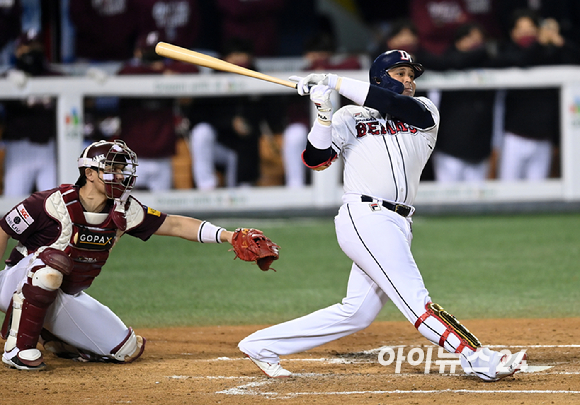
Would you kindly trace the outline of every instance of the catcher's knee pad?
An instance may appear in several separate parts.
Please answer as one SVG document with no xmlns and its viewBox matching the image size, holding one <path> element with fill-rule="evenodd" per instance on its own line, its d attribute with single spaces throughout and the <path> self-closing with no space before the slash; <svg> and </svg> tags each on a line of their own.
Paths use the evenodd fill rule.
<svg viewBox="0 0 580 405">
<path fill-rule="evenodd" d="M 47 266 L 42 267 L 37 267 L 32 269 L 30 274 L 31 282 L 32 286 L 38 287 L 44 290 L 50 291 L 54 291 L 58 289 L 61 285 L 63 280 L 63 273 L 57 270 Z"/>
<path fill-rule="evenodd" d="M 57 290 L 61 285 L 63 281 L 63 276 L 72 273 L 73 261 L 67 254 L 59 250 L 52 248 L 44 248 L 39 252 L 37 257 L 42 261 L 43 265 L 37 265 L 31 268 L 28 273 L 29 283 L 33 286 L 44 290 L 51 291 Z"/>
<path fill-rule="evenodd" d="M 125 363 L 130 363 L 134 361 L 141 356 L 145 348 L 146 340 L 142 337 L 140 335 L 136 335 L 132 328 L 129 328 L 128 334 L 124 340 L 116 347 L 111 351 L 111 356 L 117 361 Z"/>
<path fill-rule="evenodd" d="M 440 305 L 433 303 L 426 304 L 426 312 L 418 318 L 414 326 L 428 339 L 451 352 L 457 353 L 461 353 L 465 347 L 475 350 L 482 345 L 477 338 L 452 315 L 445 311 Z"/>
</svg>

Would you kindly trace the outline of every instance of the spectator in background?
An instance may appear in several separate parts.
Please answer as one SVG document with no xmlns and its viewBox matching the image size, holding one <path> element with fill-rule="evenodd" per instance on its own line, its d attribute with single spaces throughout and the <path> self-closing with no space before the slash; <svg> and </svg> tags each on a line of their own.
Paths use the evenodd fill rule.
<svg viewBox="0 0 580 405">
<path fill-rule="evenodd" d="M 417 28 L 413 22 L 408 18 L 402 18 L 392 22 L 385 35 L 379 43 L 379 48 L 373 53 L 374 55 L 383 53 L 387 51 L 396 49 L 406 51 L 416 60 L 428 69 L 435 70 L 440 70 L 444 68 L 440 64 L 442 59 L 427 51 L 421 46 Z"/>
<path fill-rule="evenodd" d="M 556 1 L 540 0 L 502 0 L 497 2 L 497 10 L 496 15 L 504 33 L 508 34 L 510 28 L 512 15 L 515 10 L 522 9 L 529 9 L 534 11 L 539 15 L 547 19 L 553 19 L 557 21 L 563 37 L 577 44 L 580 44 L 580 24 L 577 23 L 580 21 L 580 2 L 576 0 L 560 0 Z"/>
<path fill-rule="evenodd" d="M 249 186 L 254 185 L 260 178 L 260 158 L 259 143 L 262 132 L 261 124 L 273 122 L 271 112 L 272 104 L 263 96 L 231 96 L 208 98 L 193 101 L 189 116 L 192 125 L 190 145 L 193 164 L 193 178 L 196 187 L 201 190 L 212 190 L 219 186 L 220 182 L 216 172 L 216 165 L 225 169 L 225 187 Z M 256 70 L 251 44 L 243 40 L 230 40 L 223 52 L 223 60 L 249 69 Z"/>
<path fill-rule="evenodd" d="M 368 48 L 369 56 L 373 59 L 380 53 L 383 46 L 384 39 L 390 29 L 393 22 L 409 18 L 410 12 L 410 4 L 411 0 L 401 0 L 397 2 L 396 7 L 390 6 L 385 6 L 377 7 L 376 2 L 365 0 L 354 0 L 359 14 L 364 22 L 370 29 L 372 36 L 372 40 Z"/>
<path fill-rule="evenodd" d="M 137 34 L 138 15 L 135 8 L 134 0 L 114 0 L 104 1 L 82 0 L 71 0 L 69 6 L 69 17 L 75 28 L 75 55 L 77 61 L 101 62 L 108 61 L 125 61 L 132 58 Z"/>
<path fill-rule="evenodd" d="M 452 45 L 455 31 L 462 25 L 469 22 L 476 22 L 480 24 L 491 38 L 499 38 L 501 34 L 500 26 L 496 12 L 496 0 L 410 0 L 410 17 L 417 28 L 419 40 L 423 48 L 428 52 L 435 55 L 440 55 Z"/>
<path fill-rule="evenodd" d="M 162 34 L 166 41 L 175 45 L 190 49 L 195 46 L 200 32 L 199 28 L 201 20 L 198 8 L 198 0 L 139 0 L 135 5 L 137 14 L 138 24 L 138 32 L 139 36 L 146 35 L 151 32 L 156 31 Z"/>
<path fill-rule="evenodd" d="M 527 89 L 508 89 L 505 94 L 504 135 L 499 168 L 499 178 L 506 181 L 523 180 L 539 180 L 547 178 L 550 172 L 553 147 L 559 143 L 560 125 L 559 113 L 560 109 L 559 88 L 529 88 Z M 560 35 L 557 22 L 550 18 L 541 25 L 539 15 L 528 8 L 514 11 L 510 33 L 510 40 L 501 47 L 496 62 L 497 67 L 529 67 L 547 65 L 576 64 L 580 63 L 580 53 L 575 45 Z"/>
<path fill-rule="evenodd" d="M 286 186 L 292 188 L 304 187 L 307 182 L 307 168 L 302 161 L 301 156 L 307 142 L 307 136 L 310 129 L 311 113 L 309 100 L 293 97 L 287 100 L 287 116 L 288 122 L 283 133 L 283 155 Z M 337 55 L 336 50 L 336 45 L 333 34 L 327 31 L 319 31 L 305 42 L 303 58 L 305 62 L 304 71 L 314 71 L 357 70 L 362 68 L 358 55 Z"/>
<path fill-rule="evenodd" d="M 34 191 L 52 188 L 57 185 L 56 164 L 56 137 L 57 133 L 56 114 L 56 98 L 46 95 L 31 95 L 21 99 L 4 101 L 4 131 L 2 136 L 5 144 L 5 164 L 4 195 L 12 197 L 27 195 Z M 30 30 L 20 35 L 16 43 L 15 58 L 15 69 L 7 71 L 6 78 L 19 87 L 23 87 L 29 77 L 37 77 L 56 76 L 61 75 L 50 69 L 46 61 L 40 34 L 35 30 Z"/>
<path fill-rule="evenodd" d="M 176 99 L 172 98 L 121 98 L 119 105 L 120 129 L 120 137 L 139 157 L 139 165 L 137 169 L 138 180 L 135 186 L 139 189 L 146 189 L 152 191 L 165 191 L 171 188 L 173 175 L 171 158 L 175 153 L 177 139 L 178 135 L 176 125 L 179 121 L 179 105 Z M 197 66 L 163 58 L 155 53 L 155 44 L 166 39 L 158 31 L 154 31 L 140 37 L 135 48 L 135 57 L 121 68 L 118 74 L 124 75 L 198 73 Z"/>
<path fill-rule="evenodd" d="M 389 50 L 398 49 L 406 51 L 414 57 L 420 49 L 417 28 L 409 18 L 402 18 L 394 21 L 390 26 L 384 37 L 379 44 L 379 48 L 372 54 L 380 54 Z"/>
<path fill-rule="evenodd" d="M 22 12 L 21 2 L 17 0 L 0 2 L 0 70 L 4 70 L 2 67 L 8 68 L 11 64 L 14 53 L 15 43 L 22 30 L 21 24 Z"/>
<path fill-rule="evenodd" d="M 419 41 L 424 49 L 435 55 L 440 55 L 453 43 L 453 36 L 458 27 L 469 21 L 469 17 L 463 6 L 463 0 L 410 0 L 410 17 L 418 31 Z"/>
<path fill-rule="evenodd" d="M 440 96 L 434 97 L 432 92 L 430 96 L 435 100 L 439 100 L 440 126 L 437 142 L 433 155 L 433 161 L 435 180 L 442 182 L 456 182 L 461 181 L 480 182 L 485 180 L 490 175 L 490 158 L 492 154 L 492 140 L 496 91 L 483 89 L 458 89 L 441 91 Z M 485 32 L 477 23 L 468 23 L 458 28 L 453 45 L 442 55 L 439 67 L 445 70 L 459 70 L 489 67 L 491 63 L 491 55 L 487 52 Z"/>
<path fill-rule="evenodd" d="M 217 5 L 221 15 L 222 35 L 223 47 L 233 40 L 242 39 L 252 44 L 254 55 L 259 57 L 272 56 L 277 56 L 279 53 L 279 24 L 280 12 L 283 8 L 286 0 L 254 0 L 250 1 L 242 0 L 217 0 Z"/>
</svg>

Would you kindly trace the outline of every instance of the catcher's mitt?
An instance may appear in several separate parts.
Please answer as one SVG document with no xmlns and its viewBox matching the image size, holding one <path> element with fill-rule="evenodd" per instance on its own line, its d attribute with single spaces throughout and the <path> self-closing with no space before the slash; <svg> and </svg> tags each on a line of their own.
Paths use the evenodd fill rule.
<svg viewBox="0 0 580 405">
<path fill-rule="evenodd" d="M 232 245 L 236 256 L 245 261 L 256 262 L 262 271 L 268 271 L 273 261 L 279 259 L 279 246 L 273 242 L 267 237 L 260 230 L 248 228 L 237 228 L 234 232 L 232 239 Z"/>
</svg>

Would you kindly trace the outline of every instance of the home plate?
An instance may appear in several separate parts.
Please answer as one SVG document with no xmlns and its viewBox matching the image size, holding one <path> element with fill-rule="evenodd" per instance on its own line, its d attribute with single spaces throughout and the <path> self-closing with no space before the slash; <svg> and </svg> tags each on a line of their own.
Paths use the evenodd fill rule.
<svg viewBox="0 0 580 405">
<path fill-rule="evenodd" d="M 526 366 L 528 367 L 522 368 L 521 372 L 527 373 L 531 373 L 543 371 L 547 370 L 553 367 L 554 366 Z"/>
</svg>

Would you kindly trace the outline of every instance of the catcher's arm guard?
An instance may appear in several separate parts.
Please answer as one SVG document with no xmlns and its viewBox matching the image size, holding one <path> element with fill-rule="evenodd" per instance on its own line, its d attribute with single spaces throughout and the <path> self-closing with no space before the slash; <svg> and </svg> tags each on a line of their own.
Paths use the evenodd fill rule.
<svg viewBox="0 0 580 405">
<path fill-rule="evenodd" d="M 259 230 L 250 228 L 238 228 L 233 232 L 232 243 L 233 249 L 236 255 L 234 258 L 239 258 L 245 261 L 255 262 L 259 266 L 261 270 L 265 271 L 269 270 L 272 263 L 279 258 L 279 246 L 273 242 Z"/>
</svg>

